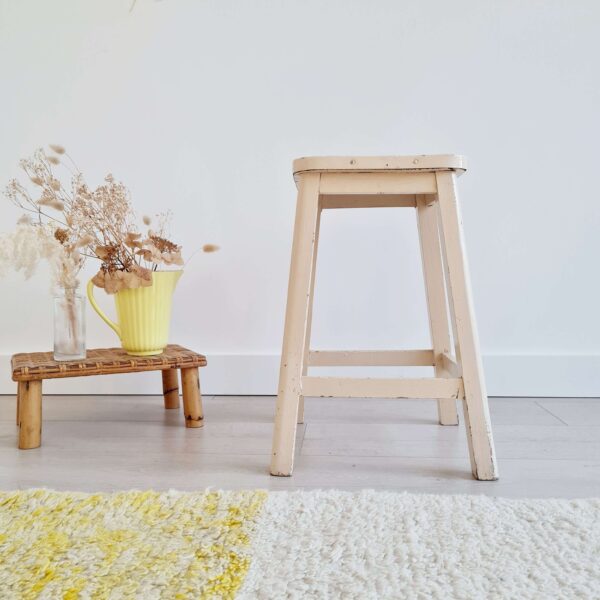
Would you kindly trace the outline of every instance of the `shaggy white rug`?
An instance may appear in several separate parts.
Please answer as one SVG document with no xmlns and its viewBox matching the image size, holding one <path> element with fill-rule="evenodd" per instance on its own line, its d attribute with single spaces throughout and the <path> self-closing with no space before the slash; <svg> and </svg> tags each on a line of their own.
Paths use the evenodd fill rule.
<svg viewBox="0 0 600 600">
<path fill-rule="evenodd" d="M 183 492 L 136 491 L 96 494 L 28 490 L 0 493 L 0 599 L 80 600 L 100 598 L 132 600 L 243 599 L 250 600 L 315 599 L 349 600 L 392 599 L 519 599 L 600 599 L 600 500 L 506 500 L 475 496 L 435 496 L 366 491 L 351 493 L 336 491 L 268 492 L 262 490 Z"/>
<path fill-rule="evenodd" d="M 350 493 L 335 491 L 270 493 L 260 514 L 252 546 L 250 568 L 238 596 L 247 600 L 294 598 L 371 599 L 403 598 L 408 599 L 596 599 L 600 598 L 600 500 L 512 500 L 475 496 L 416 495 L 369 491 Z"/>
</svg>

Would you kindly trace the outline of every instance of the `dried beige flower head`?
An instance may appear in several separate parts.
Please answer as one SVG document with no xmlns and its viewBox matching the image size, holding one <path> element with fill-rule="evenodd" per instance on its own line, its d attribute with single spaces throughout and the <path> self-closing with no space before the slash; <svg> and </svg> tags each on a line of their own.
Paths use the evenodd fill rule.
<svg viewBox="0 0 600 600">
<path fill-rule="evenodd" d="M 53 156 L 48 156 L 47 159 L 48 162 L 54 165 L 58 165 L 60 164 L 60 160 L 57 157 Z"/>
<path fill-rule="evenodd" d="M 57 228 L 54 233 L 54 237 L 60 244 L 64 245 L 67 241 L 69 237 L 69 232 L 65 229 L 61 228 Z"/>
<path fill-rule="evenodd" d="M 100 245 L 95 247 L 94 251 L 97 257 L 104 262 L 110 262 L 116 258 L 117 254 L 117 250 L 115 246 L 111 245 Z"/>
<path fill-rule="evenodd" d="M 133 263 L 128 270 L 112 270 L 102 267 L 92 280 L 95 286 L 105 289 L 108 294 L 113 294 L 124 289 L 133 289 L 141 287 L 148 287 L 152 285 L 152 273 L 150 270 Z"/>
<path fill-rule="evenodd" d="M 128 232 L 125 238 L 124 242 L 127 247 L 137 251 L 143 247 L 143 243 L 141 239 L 141 234 L 134 232 Z"/>
<path fill-rule="evenodd" d="M 143 216 L 143 221 L 144 225 L 149 226 L 151 226 L 150 225 L 152 221 L 150 217 L 146 215 Z"/>
<path fill-rule="evenodd" d="M 217 251 L 221 248 L 217 245 L 213 244 L 206 244 L 202 247 L 202 251 L 206 253 L 212 253 Z"/>
<path fill-rule="evenodd" d="M 181 254 L 181 247 L 163 237 L 150 233 L 149 237 L 141 242 L 141 248 L 136 251 L 136 255 L 141 257 L 144 261 L 152 263 L 155 265 L 161 264 L 172 265 L 183 265 L 183 260 Z"/>
<path fill-rule="evenodd" d="M 174 252 L 180 250 L 180 247 L 168 240 L 156 235 L 150 236 L 150 238 L 157 249 L 161 252 Z"/>
<path fill-rule="evenodd" d="M 55 144 L 49 144 L 50 149 L 56 153 L 60 155 L 65 153 L 65 149 L 63 146 Z"/>
</svg>

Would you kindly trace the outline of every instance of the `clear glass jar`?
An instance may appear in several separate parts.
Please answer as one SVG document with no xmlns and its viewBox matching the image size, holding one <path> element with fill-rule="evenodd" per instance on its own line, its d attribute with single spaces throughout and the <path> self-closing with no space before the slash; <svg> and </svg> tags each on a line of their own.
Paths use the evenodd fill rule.
<svg viewBox="0 0 600 600">
<path fill-rule="evenodd" d="M 86 358 L 85 335 L 85 297 L 78 293 L 77 289 L 63 289 L 54 296 L 54 360 L 61 361 L 77 360 Z"/>
</svg>

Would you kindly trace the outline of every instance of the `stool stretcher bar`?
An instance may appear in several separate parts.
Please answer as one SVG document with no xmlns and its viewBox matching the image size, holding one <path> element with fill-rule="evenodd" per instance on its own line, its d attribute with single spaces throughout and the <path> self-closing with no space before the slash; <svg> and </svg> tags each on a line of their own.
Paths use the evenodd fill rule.
<svg viewBox="0 0 600 600">
<path fill-rule="evenodd" d="M 301 394 L 306 397 L 336 397 L 359 398 L 399 398 L 422 399 L 440 398 L 461 399 L 465 396 L 462 379 L 458 378 L 410 378 L 390 379 L 321 377 L 302 376 L 301 381 Z"/>
<path fill-rule="evenodd" d="M 356 208 L 387 208 L 391 207 L 398 208 L 415 208 L 417 205 L 416 195 L 394 194 L 381 194 L 376 196 L 370 195 L 344 194 L 333 194 L 331 195 L 322 195 L 320 198 L 320 208 L 325 209 Z"/>
<path fill-rule="evenodd" d="M 309 366 L 425 366 L 435 366 L 434 353 L 432 349 L 422 349 L 418 350 L 373 350 L 351 351 L 311 351 L 309 354 Z"/>
<path fill-rule="evenodd" d="M 328 195 L 350 195 L 407 194 L 411 195 L 420 194 L 435 194 L 437 190 L 436 178 L 435 173 L 396 173 L 392 172 L 376 173 L 322 173 L 320 179 L 319 194 L 323 196 Z"/>
</svg>

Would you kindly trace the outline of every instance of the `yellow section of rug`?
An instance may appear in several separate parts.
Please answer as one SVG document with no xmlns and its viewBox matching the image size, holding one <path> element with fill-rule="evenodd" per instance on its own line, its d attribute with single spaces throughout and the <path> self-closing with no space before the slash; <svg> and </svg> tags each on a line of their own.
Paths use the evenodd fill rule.
<svg viewBox="0 0 600 600">
<path fill-rule="evenodd" d="M 264 491 L 214 492 L 197 493 L 136 491 L 107 494 L 64 493 L 41 490 L 0 493 L 0 598 L 38 599 L 43 598 L 77 599 L 152 598 L 184 599 L 233 598 L 244 579 L 250 563 L 250 545 L 257 519 L 267 495 Z"/>
</svg>

